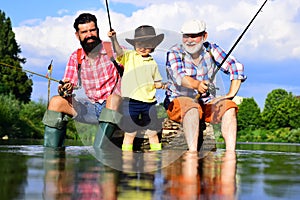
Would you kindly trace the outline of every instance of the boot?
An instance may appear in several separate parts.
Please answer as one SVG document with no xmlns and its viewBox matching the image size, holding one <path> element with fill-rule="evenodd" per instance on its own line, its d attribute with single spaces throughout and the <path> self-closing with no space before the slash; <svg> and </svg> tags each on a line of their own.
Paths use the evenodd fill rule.
<svg viewBox="0 0 300 200">
<path fill-rule="evenodd" d="M 44 146 L 47 147 L 55 147 L 53 148 L 59 147 L 63 147 L 66 133 L 66 128 L 62 129 L 59 129 L 51 127 L 45 125 L 44 140 Z"/>
<path fill-rule="evenodd" d="M 94 144 L 94 148 L 97 149 L 103 149 L 108 146 L 107 144 L 109 143 L 111 138 L 112 138 L 114 132 L 117 128 L 118 127 L 114 124 L 109 122 L 100 122 L 99 125 L 99 127 L 95 137 Z"/>
<path fill-rule="evenodd" d="M 67 123 L 68 121 L 67 116 L 62 113 L 54 111 L 46 110 L 46 111 L 43 118 L 43 123 L 45 124 L 44 141 L 44 146 L 47 147 L 52 147 L 54 148 L 59 147 L 63 147 L 66 134 L 66 129 Z"/>
<path fill-rule="evenodd" d="M 106 109 L 108 108 L 103 108 L 100 114 L 99 121 L 99 127 L 95 137 L 94 144 L 95 145 L 93 145 L 95 149 L 102 149 L 108 146 L 108 145 L 110 141 L 109 141 L 113 136 L 114 131 L 119 128 L 118 127 L 117 124 L 119 124 L 122 116 L 121 115 L 120 113 L 114 110 Z"/>
</svg>

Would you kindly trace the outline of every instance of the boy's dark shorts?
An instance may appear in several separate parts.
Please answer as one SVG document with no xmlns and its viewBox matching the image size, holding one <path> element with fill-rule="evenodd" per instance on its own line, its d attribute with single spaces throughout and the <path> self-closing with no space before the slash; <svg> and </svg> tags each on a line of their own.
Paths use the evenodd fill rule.
<svg viewBox="0 0 300 200">
<path fill-rule="evenodd" d="M 123 116 L 120 127 L 123 130 L 127 132 L 134 132 L 138 130 L 148 130 L 146 129 L 158 131 L 161 130 L 162 126 L 158 119 L 157 114 L 156 106 L 155 106 L 157 102 L 153 102 L 149 103 L 143 102 L 136 100 L 132 99 L 124 98 L 122 102 L 121 109 Z"/>
</svg>

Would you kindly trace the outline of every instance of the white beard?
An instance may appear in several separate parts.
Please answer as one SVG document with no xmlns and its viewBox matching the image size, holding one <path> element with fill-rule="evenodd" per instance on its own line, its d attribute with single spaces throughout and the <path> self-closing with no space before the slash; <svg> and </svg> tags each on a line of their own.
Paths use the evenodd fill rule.
<svg viewBox="0 0 300 200">
<path fill-rule="evenodd" d="M 203 42 L 198 43 L 192 42 L 193 43 L 185 42 L 187 43 L 183 43 L 183 46 L 186 51 L 190 54 L 191 54 L 191 55 L 196 53 L 202 50 L 203 44 Z M 192 45 L 194 46 L 189 46 Z"/>
</svg>

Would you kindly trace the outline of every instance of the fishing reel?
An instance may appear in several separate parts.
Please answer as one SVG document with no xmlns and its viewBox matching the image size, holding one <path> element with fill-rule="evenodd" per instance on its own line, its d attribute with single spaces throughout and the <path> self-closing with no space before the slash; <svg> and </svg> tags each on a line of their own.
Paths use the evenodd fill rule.
<svg viewBox="0 0 300 200">
<path fill-rule="evenodd" d="M 59 95 L 63 97 L 64 98 L 70 97 L 72 96 L 73 88 L 72 84 L 69 82 L 64 82 L 61 80 L 60 79 L 59 84 L 62 86 L 59 86 L 58 91 Z"/>
<path fill-rule="evenodd" d="M 215 97 L 216 97 L 216 91 L 220 88 L 215 87 L 215 85 L 214 84 L 210 82 L 211 83 L 208 83 L 206 84 L 208 88 L 209 89 L 205 92 L 207 93 L 201 94 L 200 93 L 196 95 L 194 101 L 198 103 L 201 98 L 205 98 L 210 96 L 211 95 Z"/>
<path fill-rule="evenodd" d="M 210 83 L 205 84 L 207 85 L 208 89 L 205 94 L 204 94 L 200 97 L 207 97 L 211 95 L 215 97 L 216 97 L 216 93 L 219 88 L 215 87 L 215 84 L 210 82 Z"/>
<path fill-rule="evenodd" d="M 212 95 L 215 97 L 216 97 L 216 90 L 220 89 L 218 88 L 217 87 L 216 89 L 215 84 L 211 83 L 207 83 L 209 84 L 206 86 L 208 86 L 208 90 L 207 91 L 209 97 L 210 93 Z"/>
</svg>

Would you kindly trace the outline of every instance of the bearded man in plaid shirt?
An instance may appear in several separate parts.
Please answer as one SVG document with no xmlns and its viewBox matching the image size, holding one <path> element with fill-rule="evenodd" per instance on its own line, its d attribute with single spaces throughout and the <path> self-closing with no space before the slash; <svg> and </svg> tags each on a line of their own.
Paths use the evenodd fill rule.
<svg viewBox="0 0 300 200">
<path fill-rule="evenodd" d="M 51 147 L 62 147 L 66 133 L 67 117 L 72 117 L 77 121 L 90 124 L 99 124 L 99 128 L 95 138 L 94 145 L 95 148 L 102 148 L 106 138 L 110 138 L 117 127 L 121 116 L 118 112 L 118 107 L 121 101 L 120 94 L 120 75 L 116 67 L 113 63 L 104 45 L 99 36 L 99 29 L 97 25 L 97 20 L 95 16 L 89 13 L 83 13 L 77 17 L 74 23 L 75 34 L 82 47 L 72 53 L 67 64 L 62 82 L 58 87 L 59 95 L 52 97 L 44 116 L 43 121 L 45 125 L 44 142 L 44 146 Z"/>
</svg>

